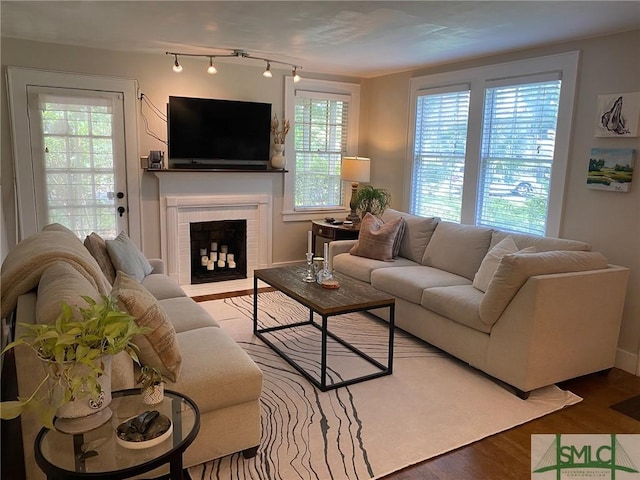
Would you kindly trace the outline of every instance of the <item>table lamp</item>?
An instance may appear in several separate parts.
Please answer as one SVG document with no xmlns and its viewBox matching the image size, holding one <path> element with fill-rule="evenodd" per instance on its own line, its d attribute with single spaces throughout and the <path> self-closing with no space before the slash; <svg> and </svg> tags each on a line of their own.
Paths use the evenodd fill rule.
<svg viewBox="0 0 640 480">
<path fill-rule="evenodd" d="M 341 165 L 341 176 L 342 180 L 351 182 L 352 190 L 350 205 L 351 212 L 346 218 L 347 221 L 358 223 L 360 219 L 356 211 L 357 207 L 356 202 L 356 198 L 359 182 L 369 182 L 370 178 L 370 159 L 368 158 L 355 156 L 357 157 L 343 157 Z"/>
</svg>

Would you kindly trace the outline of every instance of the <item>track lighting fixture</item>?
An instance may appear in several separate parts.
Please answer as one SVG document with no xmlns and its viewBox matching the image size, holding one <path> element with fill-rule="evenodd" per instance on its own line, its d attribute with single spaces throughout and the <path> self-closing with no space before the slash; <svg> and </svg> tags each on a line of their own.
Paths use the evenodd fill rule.
<svg viewBox="0 0 640 480">
<path fill-rule="evenodd" d="M 270 69 L 271 67 L 270 62 L 267 62 L 267 66 L 264 72 L 263 71 L 263 76 L 267 78 L 272 78 L 272 73 Z"/>
<path fill-rule="evenodd" d="M 183 69 L 181 65 L 179 64 L 177 55 L 174 55 L 175 61 L 174 59 L 173 71 L 177 73 L 183 72 L 182 71 Z"/>
<path fill-rule="evenodd" d="M 202 57 L 209 59 L 209 64 L 207 69 L 207 73 L 212 74 L 217 74 L 217 69 L 214 63 L 214 58 L 244 58 L 263 61 L 267 63 L 266 68 L 263 73 L 263 76 L 267 78 L 272 78 L 271 63 L 285 65 L 292 67 L 292 73 L 293 81 L 297 83 L 302 79 L 297 72 L 298 69 L 302 69 L 302 66 L 267 58 L 251 56 L 247 51 L 239 49 L 233 49 L 227 54 L 208 55 L 204 54 L 194 54 L 174 52 L 166 52 L 166 55 L 174 55 L 174 61 L 173 70 L 178 73 L 182 71 L 183 69 L 178 60 L 178 56 Z"/>
<path fill-rule="evenodd" d="M 212 75 L 217 73 L 217 70 L 213 62 L 213 57 L 209 57 L 209 66 L 207 70 L 207 73 L 212 74 Z"/>
</svg>

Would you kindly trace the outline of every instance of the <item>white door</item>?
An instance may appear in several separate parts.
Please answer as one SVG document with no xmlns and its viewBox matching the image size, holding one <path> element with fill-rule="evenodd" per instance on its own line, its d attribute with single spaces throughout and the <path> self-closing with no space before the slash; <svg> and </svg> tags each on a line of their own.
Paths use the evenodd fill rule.
<svg viewBox="0 0 640 480">
<path fill-rule="evenodd" d="M 125 154 L 123 94 L 122 93 L 34 86 L 28 86 L 27 91 L 36 219 L 38 230 L 50 223 L 60 223 L 75 232 L 82 239 L 94 231 L 104 238 L 113 238 L 121 231 L 128 232 L 128 208 Z"/>
</svg>

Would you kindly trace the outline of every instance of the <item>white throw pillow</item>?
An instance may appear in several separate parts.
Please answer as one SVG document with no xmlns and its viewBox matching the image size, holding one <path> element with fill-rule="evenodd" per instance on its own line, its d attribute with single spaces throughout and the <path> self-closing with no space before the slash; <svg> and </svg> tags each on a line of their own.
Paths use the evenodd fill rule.
<svg viewBox="0 0 640 480">
<path fill-rule="evenodd" d="M 520 253 L 535 253 L 535 248 L 531 247 L 519 250 L 512 237 L 508 236 L 497 244 L 487 253 L 474 277 L 473 283 L 473 287 L 485 293 L 497 269 L 501 259 L 507 254 Z"/>
<path fill-rule="evenodd" d="M 112 263 L 116 271 L 121 271 L 141 282 L 145 277 L 151 273 L 153 269 L 144 255 L 123 231 L 113 240 L 105 240 L 108 253 Z"/>
</svg>

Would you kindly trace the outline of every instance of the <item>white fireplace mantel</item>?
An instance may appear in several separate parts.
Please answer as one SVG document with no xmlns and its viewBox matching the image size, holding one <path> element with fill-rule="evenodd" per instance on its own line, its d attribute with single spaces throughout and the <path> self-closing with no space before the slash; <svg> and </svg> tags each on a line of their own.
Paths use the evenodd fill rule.
<svg viewBox="0 0 640 480">
<path fill-rule="evenodd" d="M 189 224 L 202 221 L 247 220 L 247 276 L 253 276 L 253 271 L 258 268 L 266 268 L 271 265 L 272 209 L 271 196 L 266 194 L 243 194 L 237 195 L 225 194 L 223 195 L 167 196 L 161 198 L 166 240 L 163 244 L 163 256 L 167 264 L 167 274 L 181 285 L 189 285 L 191 281 Z"/>
</svg>

